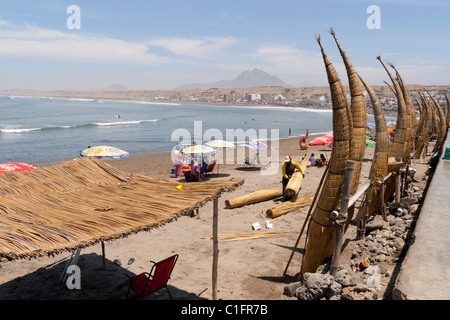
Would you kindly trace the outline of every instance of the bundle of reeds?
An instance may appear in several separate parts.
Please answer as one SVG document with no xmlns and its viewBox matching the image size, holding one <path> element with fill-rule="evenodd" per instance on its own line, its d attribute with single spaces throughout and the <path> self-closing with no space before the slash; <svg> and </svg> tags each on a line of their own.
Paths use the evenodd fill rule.
<svg viewBox="0 0 450 320">
<path fill-rule="evenodd" d="M 385 69 L 387 73 L 390 78 L 394 88 L 394 92 L 397 98 L 398 110 L 397 121 L 394 138 L 390 146 L 389 155 L 396 158 L 402 158 L 404 162 L 408 159 L 409 153 L 409 141 L 407 134 L 411 135 L 410 134 L 410 130 L 408 130 L 408 113 L 404 99 L 403 94 L 400 88 L 395 79 L 388 69 L 384 64 L 379 55 L 377 58 Z"/>
<path fill-rule="evenodd" d="M 218 237 L 218 241 L 222 242 L 231 241 L 246 240 L 259 239 L 266 238 L 270 238 L 289 237 L 295 235 L 295 233 L 293 232 L 260 232 L 256 233 L 255 232 L 251 233 L 239 233 L 223 234 L 219 234 Z M 210 239 L 212 240 L 214 236 L 210 235 Z"/>
<path fill-rule="evenodd" d="M 288 213 L 302 208 L 311 205 L 313 198 L 312 194 L 301 195 L 299 194 L 296 199 L 291 200 L 283 202 L 273 206 L 266 211 L 266 217 L 273 219 L 279 217 Z"/>
<path fill-rule="evenodd" d="M 419 93 L 420 98 L 421 96 L 422 106 L 422 110 L 424 113 L 425 119 L 422 128 L 418 134 L 418 140 L 416 144 L 417 146 L 415 157 L 417 159 L 419 159 L 422 153 L 423 147 L 424 149 L 425 144 L 427 144 L 429 140 L 429 136 L 432 126 L 433 122 L 433 115 L 432 110 L 425 96 L 421 93 Z"/>
<path fill-rule="evenodd" d="M 349 159 L 355 161 L 351 190 L 351 195 L 353 195 L 357 190 L 359 184 L 363 158 L 364 156 L 366 144 L 367 108 L 366 101 L 361 83 L 357 72 L 344 50 L 340 44 L 333 29 L 329 29 L 337 45 L 343 60 L 347 73 L 351 97 L 351 102 L 350 106 L 351 108 L 352 122 L 351 126 L 352 130 L 351 135 L 352 135 Z M 352 214 L 349 214 L 349 218 L 351 219 Z"/>
<path fill-rule="evenodd" d="M 198 208 L 208 201 L 218 197 L 224 192 L 233 190 L 244 181 L 221 181 L 185 184 L 180 191 L 177 183 L 140 175 L 132 175 L 116 169 L 106 163 L 87 158 L 81 158 L 76 160 L 27 172 L 13 172 L 0 176 L 1 196 L 0 235 L 0 259 L 10 260 L 58 254 L 63 251 L 71 251 L 78 247 L 86 247 L 100 242 L 122 238 L 138 232 L 156 228 Z"/>
<path fill-rule="evenodd" d="M 267 189 L 257 190 L 245 195 L 236 198 L 230 199 L 225 200 L 225 204 L 226 208 L 230 209 L 250 204 L 256 203 L 273 199 L 281 197 L 284 194 L 281 188 L 276 189 Z"/>
<path fill-rule="evenodd" d="M 347 164 L 349 158 L 351 137 L 350 123 L 348 111 L 349 106 L 346 93 L 343 85 L 334 67 L 324 51 L 320 41 L 320 36 L 315 37 L 321 49 L 331 93 L 332 101 L 333 123 L 333 131 L 334 141 L 329 163 L 327 176 L 325 177 L 322 191 L 318 199 L 318 202 L 311 216 L 311 221 L 309 225 L 306 249 L 302 264 L 301 275 L 307 272 L 315 272 L 324 258 L 328 246 L 333 236 L 334 231 L 330 217 L 331 212 L 337 207 L 340 201 Z"/>
<path fill-rule="evenodd" d="M 428 94 L 435 108 L 437 121 L 437 126 L 438 136 L 437 140 L 433 149 L 433 153 L 437 152 L 438 151 L 442 148 L 447 132 L 447 127 L 446 118 L 439 104 L 433 96 L 426 90 L 425 90 Z"/>
<path fill-rule="evenodd" d="M 370 204 L 367 211 L 367 217 L 370 217 L 377 208 L 379 208 L 381 199 L 381 182 L 384 176 L 388 174 L 389 137 L 385 118 L 381 104 L 374 91 L 362 77 L 359 78 L 367 91 L 371 102 L 374 114 L 376 130 L 376 141 L 377 141 L 374 152 L 372 164 L 370 170 L 369 177 L 372 182 L 372 186 L 370 198 Z M 360 208 L 356 217 L 356 221 L 362 217 L 366 207 L 365 201 Z"/>
<path fill-rule="evenodd" d="M 295 171 L 291 178 L 290 178 L 288 183 L 285 189 L 285 195 L 289 197 L 293 197 L 299 192 L 302 182 L 303 178 L 303 174 L 299 171 Z M 307 164 L 309 160 L 309 159 L 306 155 L 299 164 L 299 166 L 304 170 L 302 171 L 306 172 Z"/>
<path fill-rule="evenodd" d="M 391 66 L 396 72 L 396 80 L 402 91 L 408 113 L 409 119 L 409 123 L 408 127 L 410 128 L 410 133 L 411 134 L 407 135 L 409 143 L 409 153 L 413 152 L 416 149 L 414 144 L 416 135 L 416 123 L 417 125 L 415 109 L 412 98 L 408 88 L 406 84 L 398 71 L 392 63 Z"/>
<path fill-rule="evenodd" d="M 447 105 L 446 112 L 446 117 L 447 129 L 450 124 L 450 98 L 449 100 L 448 95 L 445 95 Z"/>
</svg>

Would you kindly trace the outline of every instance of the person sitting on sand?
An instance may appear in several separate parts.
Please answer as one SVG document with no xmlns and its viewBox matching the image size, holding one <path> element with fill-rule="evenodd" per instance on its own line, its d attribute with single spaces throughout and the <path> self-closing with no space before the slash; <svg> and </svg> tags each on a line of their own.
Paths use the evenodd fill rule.
<svg viewBox="0 0 450 320">
<path fill-rule="evenodd" d="M 320 154 L 320 158 L 316 160 L 316 165 L 319 167 L 325 166 L 329 163 L 326 160 L 325 156 L 322 154 Z"/>
<path fill-rule="evenodd" d="M 313 153 L 312 153 L 309 159 L 310 165 L 312 166 L 316 166 L 316 160 Z"/>
<path fill-rule="evenodd" d="M 188 166 L 190 165 L 183 165 L 182 169 L 186 182 L 196 182 L 200 181 L 200 177 Z"/>
<path fill-rule="evenodd" d="M 290 155 L 289 155 L 287 156 L 286 156 L 285 160 L 282 165 L 282 176 L 283 174 L 282 180 L 283 200 L 284 201 L 291 199 L 285 195 L 285 190 L 288 183 L 295 171 L 295 169 L 298 169 L 303 175 L 304 177 L 305 173 L 303 169 L 297 162 L 293 161 Z"/>
</svg>

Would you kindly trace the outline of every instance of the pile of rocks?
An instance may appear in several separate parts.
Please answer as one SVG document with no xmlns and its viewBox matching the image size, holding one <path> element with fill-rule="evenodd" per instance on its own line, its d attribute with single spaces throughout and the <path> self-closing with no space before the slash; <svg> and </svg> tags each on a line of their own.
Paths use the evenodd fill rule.
<svg viewBox="0 0 450 320">
<path fill-rule="evenodd" d="M 316 300 L 320 299 L 347 300 L 370 300 L 383 299 L 384 295 L 392 276 L 396 263 L 403 258 L 405 250 L 413 241 L 412 233 L 418 214 L 418 204 L 409 204 L 407 200 L 403 202 L 390 204 L 386 221 L 379 215 L 374 216 L 366 223 L 366 235 L 364 239 L 356 240 L 351 249 L 350 261 L 340 265 L 334 278 L 328 272 L 328 264 L 321 265 L 315 273 L 304 273 L 302 282 L 295 282 L 288 285 L 284 288 L 284 294 L 291 297 L 296 297 L 300 300 Z"/>
</svg>

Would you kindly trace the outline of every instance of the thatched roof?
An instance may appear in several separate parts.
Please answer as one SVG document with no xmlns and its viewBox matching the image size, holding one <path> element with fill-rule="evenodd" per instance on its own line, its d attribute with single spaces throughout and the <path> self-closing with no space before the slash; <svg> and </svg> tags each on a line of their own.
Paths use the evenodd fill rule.
<svg viewBox="0 0 450 320">
<path fill-rule="evenodd" d="M 57 254 L 64 251 L 71 251 L 78 247 L 86 247 L 100 242 L 121 238 L 142 231 L 150 230 L 172 221 L 178 217 L 201 206 L 208 201 L 218 197 L 223 192 L 232 190 L 244 181 L 213 181 L 198 183 L 183 184 L 181 191 L 177 187 L 178 183 L 129 173 L 119 170 L 103 161 L 89 158 L 81 158 L 75 160 L 26 172 L 10 172 L 0 177 L 0 260 L 10 260 Z"/>
</svg>

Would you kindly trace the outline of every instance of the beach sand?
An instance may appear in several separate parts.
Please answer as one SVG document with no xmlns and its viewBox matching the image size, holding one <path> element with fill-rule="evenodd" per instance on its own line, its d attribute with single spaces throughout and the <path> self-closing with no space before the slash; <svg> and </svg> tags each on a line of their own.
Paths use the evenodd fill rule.
<svg viewBox="0 0 450 320">
<path fill-rule="evenodd" d="M 210 238 L 213 222 L 213 202 L 209 201 L 199 211 L 200 219 L 185 214 L 173 222 L 148 232 L 141 232 L 123 239 L 105 243 L 106 271 L 103 267 L 101 244 L 82 249 L 78 263 L 81 273 L 81 289 L 69 290 L 60 278 L 70 253 L 59 254 L 53 257 L 46 257 L 2 263 L 0 267 L 0 300 L 16 299 L 95 300 L 124 299 L 127 291 L 125 274 L 133 275 L 150 270 L 150 261 L 158 261 L 176 253 L 180 255 L 168 285 L 175 300 L 212 299 L 212 273 L 213 243 Z M 306 236 L 306 229 L 300 240 L 286 275 L 283 275 L 310 206 L 308 206 L 271 220 L 273 229 L 265 229 L 266 210 L 275 204 L 280 203 L 281 199 L 270 200 L 233 209 L 225 209 L 225 200 L 237 197 L 259 189 L 281 188 L 281 169 L 275 175 L 263 175 L 269 164 L 257 165 L 253 168 L 243 168 L 242 159 L 237 159 L 235 164 L 222 164 L 209 175 L 208 180 L 244 180 L 245 182 L 234 191 L 222 194 L 218 201 L 219 207 L 218 230 L 219 234 L 279 232 L 286 233 L 281 237 L 219 242 L 218 275 L 218 298 L 224 300 L 297 300 L 283 294 L 284 287 L 295 280 L 300 271 Z M 185 183 L 184 179 L 177 179 L 170 171 L 173 166 L 168 152 L 150 155 L 132 155 L 120 160 L 108 160 L 109 163 L 130 172 Z M 308 150 L 300 150 L 297 137 L 279 140 L 279 148 L 270 151 L 278 156 L 277 168 L 288 153 L 298 163 L 306 155 L 324 153 L 328 159 L 332 153 L 329 146 L 310 146 Z M 325 168 L 308 167 L 298 196 L 315 193 Z M 356 232 L 355 227 L 351 226 L 344 235 L 348 240 L 341 259 L 342 263 L 348 260 Z M 374 149 L 366 148 L 360 186 L 367 181 Z M 163 288 L 158 294 L 148 297 L 149 300 L 169 300 L 168 292 Z M 260 222 L 261 230 L 253 230 L 251 225 L 256 222 Z M 426 165 L 417 165 L 418 175 L 426 169 Z M 315 138 L 310 135 L 308 142 Z"/>
</svg>

